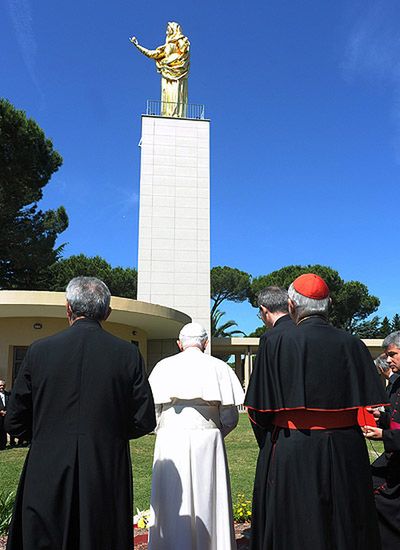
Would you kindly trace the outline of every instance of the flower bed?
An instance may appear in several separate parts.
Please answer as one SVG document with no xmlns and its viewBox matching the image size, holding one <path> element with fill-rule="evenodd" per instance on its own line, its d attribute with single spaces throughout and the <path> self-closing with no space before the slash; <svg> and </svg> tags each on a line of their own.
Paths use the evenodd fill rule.
<svg viewBox="0 0 400 550">
<path fill-rule="evenodd" d="M 238 550 L 248 550 L 249 546 L 248 543 L 249 542 L 250 524 L 248 523 L 235 523 L 235 531 L 237 546 Z M 134 529 L 134 550 L 147 550 L 147 539 L 148 533 L 147 529 Z M 1 535 L 0 540 L 0 550 L 6 550 L 7 537 Z"/>
<path fill-rule="evenodd" d="M 248 522 L 235 523 L 235 536 L 238 550 L 248 550 L 249 546 L 250 526 L 251 524 Z M 134 546 L 135 550 L 147 550 L 147 537 L 148 533 L 147 529 L 135 529 L 134 534 Z M 4 550 L 1 548 L 0 546 L 0 550 Z"/>
</svg>

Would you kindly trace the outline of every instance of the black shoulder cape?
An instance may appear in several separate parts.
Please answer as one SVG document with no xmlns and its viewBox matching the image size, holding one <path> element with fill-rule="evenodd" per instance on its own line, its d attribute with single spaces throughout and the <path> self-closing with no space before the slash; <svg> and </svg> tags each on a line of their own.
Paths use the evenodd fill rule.
<svg viewBox="0 0 400 550">
<path fill-rule="evenodd" d="M 300 323 L 297 327 L 287 321 L 277 324 L 261 338 L 254 368 L 244 404 L 250 409 L 265 412 L 293 409 L 342 410 L 366 406 L 386 404 L 387 398 L 369 351 L 360 339 L 342 330 L 334 328 L 321 316 L 311 316 Z"/>
</svg>

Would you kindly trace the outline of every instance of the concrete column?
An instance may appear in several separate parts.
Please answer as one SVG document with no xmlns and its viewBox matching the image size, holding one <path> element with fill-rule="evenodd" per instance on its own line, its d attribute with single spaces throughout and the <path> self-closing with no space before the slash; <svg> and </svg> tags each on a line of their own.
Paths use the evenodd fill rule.
<svg viewBox="0 0 400 550">
<path fill-rule="evenodd" d="M 189 315 L 193 320 L 202 324 L 210 335 L 210 200 L 209 193 L 210 181 L 209 160 L 210 154 L 209 121 L 172 118 L 143 115 L 142 122 L 140 191 L 138 268 L 138 299 L 176 309 Z"/>
<path fill-rule="evenodd" d="M 252 370 L 253 366 L 253 362 L 252 351 L 250 346 L 248 346 L 248 347 L 245 358 L 244 373 L 244 381 L 245 391 L 247 391 Z"/>
<path fill-rule="evenodd" d="M 236 352 L 235 355 L 235 372 L 237 376 L 243 385 L 243 375 L 242 362 L 242 358 L 241 353 Z"/>
</svg>

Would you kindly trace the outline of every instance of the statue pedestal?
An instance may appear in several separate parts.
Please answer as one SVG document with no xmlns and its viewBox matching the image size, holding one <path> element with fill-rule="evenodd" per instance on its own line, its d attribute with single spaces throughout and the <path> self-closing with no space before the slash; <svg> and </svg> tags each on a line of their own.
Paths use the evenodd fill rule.
<svg viewBox="0 0 400 550">
<path fill-rule="evenodd" d="M 142 123 L 140 191 L 138 279 L 138 299 L 176 309 L 189 315 L 193 321 L 201 323 L 210 335 L 210 177 L 209 160 L 210 154 L 209 121 L 143 115 Z"/>
</svg>

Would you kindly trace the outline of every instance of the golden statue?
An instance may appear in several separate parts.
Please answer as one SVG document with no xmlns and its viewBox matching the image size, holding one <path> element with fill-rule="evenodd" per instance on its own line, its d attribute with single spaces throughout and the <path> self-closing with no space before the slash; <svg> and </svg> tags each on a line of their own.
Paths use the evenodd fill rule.
<svg viewBox="0 0 400 550">
<path fill-rule="evenodd" d="M 149 50 L 139 45 L 137 38 L 133 36 L 130 40 L 136 47 L 141 52 L 146 56 L 156 60 L 157 71 L 161 73 L 162 77 L 161 84 L 161 116 L 186 117 L 188 98 L 188 77 L 190 62 L 190 43 L 188 39 L 182 32 L 180 25 L 174 21 L 167 24 L 166 37 L 166 43 L 158 47 L 154 50 Z"/>
</svg>

